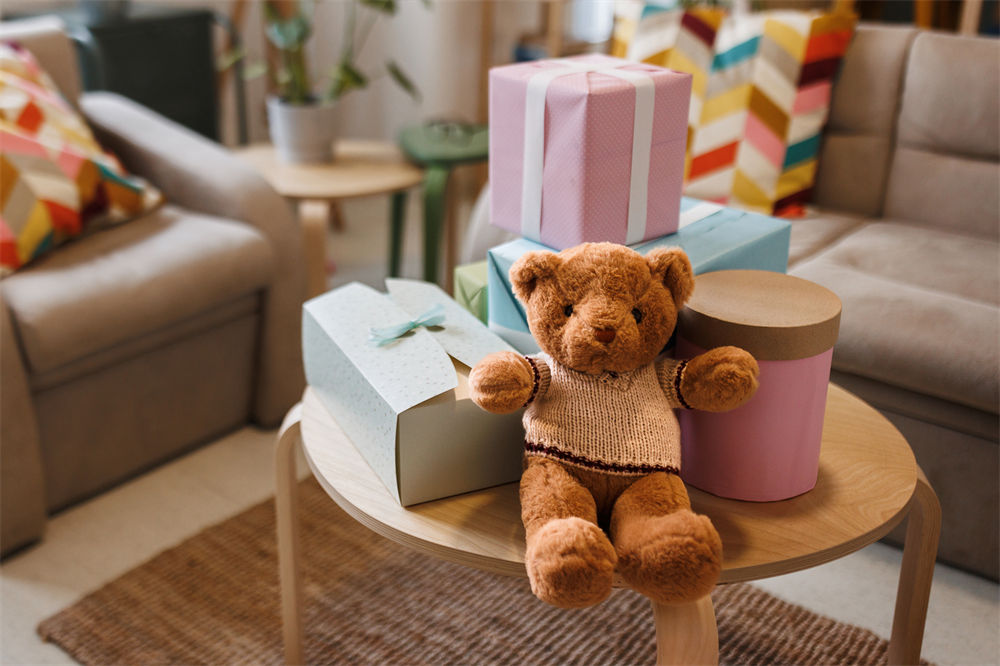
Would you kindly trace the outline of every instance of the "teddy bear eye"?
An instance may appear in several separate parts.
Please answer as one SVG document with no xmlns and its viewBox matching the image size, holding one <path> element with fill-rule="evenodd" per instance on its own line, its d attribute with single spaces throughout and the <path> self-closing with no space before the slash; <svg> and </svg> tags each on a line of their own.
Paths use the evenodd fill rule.
<svg viewBox="0 0 1000 666">
<path fill-rule="evenodd" d="M 565 316 L 567 317 L 571 316 L 573 312 L 573 308 L 572 304 L 569 304 L 564 307 L 563 311 Z"/>
<path fill-rule="evenodd" d="M 643 318 L 643 313 L 637 308 L 633 308 L 631 313 L 635 320 L 637 324 L 641 322 Z"/>
</svg>

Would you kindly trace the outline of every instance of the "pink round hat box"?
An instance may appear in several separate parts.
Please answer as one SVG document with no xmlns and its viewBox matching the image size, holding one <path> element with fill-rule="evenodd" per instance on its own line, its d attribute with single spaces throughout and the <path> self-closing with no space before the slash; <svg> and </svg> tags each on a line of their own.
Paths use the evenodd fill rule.
<svg viewBox="0 0 1000 666">
<path fill-rule="evenodd" d="M 839 329 L 841 302 L 833 292 L 808 280 L 773 272 L 746 270 L 708 272 L 697 277 L 693 297 L 679 315 L 676 358 L 689 358 L 717 346 L 732 345 L 745 349 L 755 357 L 760 365 L 759 389 L 749 401 L 735 410 L 721 413 L 681 410 L 679 414 L 682 436 L 682 479 L 696 487 L 722 497 L 754 501 L 774 501 L 790 498 L 813 489 L 817 480 L 822 432 L 832 356 Z"/>
</svg>

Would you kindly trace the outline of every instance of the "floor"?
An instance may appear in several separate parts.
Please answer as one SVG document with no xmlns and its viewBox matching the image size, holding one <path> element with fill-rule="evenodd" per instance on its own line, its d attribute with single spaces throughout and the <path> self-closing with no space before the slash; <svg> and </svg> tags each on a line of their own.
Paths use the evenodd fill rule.
<svg viewBox="0 0 1000 666">
<path fill-rule="evenodd" d="M 4 562 L 0 570 L 0 664 L 57 664 L 74 663 L 61 649 L 42 643 L 33 630 L 39 621 L 175 543 L 268 497 L 273 491 L 272 451 L 275 433 L 247 427 L 51 519 L 44 542 Z M 778 596 L 834 618 L 869 628 L 885 638 L 890 630 L 901 551 L 877 543 L 841 560 L 806 571 L 756 583 Z M 942 565 L 936 568 L 924 643 L 924 658 L 939 664 L 1000 664 L 1000 586 Z M 377 198 L 345 205 L 347 231 L 329 237 L 328 253 L 337 266 L 331 285 L 355 279 L 380 287 L 388 239 L 386 233 L 387 200 Z M 418 224 L 409 225 L 403 274 L 419 275 Z M 414 208 L 409 220 L 420 219 Z"/>
</svg>

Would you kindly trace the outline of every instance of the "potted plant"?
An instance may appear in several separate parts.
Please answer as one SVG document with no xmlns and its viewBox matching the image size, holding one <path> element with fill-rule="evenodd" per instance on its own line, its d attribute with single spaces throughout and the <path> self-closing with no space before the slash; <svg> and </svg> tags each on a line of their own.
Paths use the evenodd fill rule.
<svg viewBox="0 0 1000 666">
<path fill-rule="evenodd" d="M 247 73 L 252 76 L 263 70 L 270 71 L 277 92 L 267 98 L 268 121 L 271 137 L 282 160 L 293 163 L 328 162 L 333 160 L 333 147 L 337 132 L 337 101 L 350 91 L 364 88 L 373 80 L 358 68 L 356 61 L 378 17 L 396 14 L 396 0 L 349 0 L 341 52 L 337 63 L 327 78 L 314 84 L 309 74 L 304 48 L 312 33 L 314 6 L 313 0 L 284 1 L 267 0 L 263 5 L 267 39 L 278 51 L 278 62 L 271 68 L 258 66 Z M 385 63 L 383 73 L 391 77 L 400 87 L 414 98 L 419 100 L 419 93 L 410 79 L 396 63 L 390 60 Z M 359 13 L 364 13 L 362 27 L 358 32 Z"/>
</svg>

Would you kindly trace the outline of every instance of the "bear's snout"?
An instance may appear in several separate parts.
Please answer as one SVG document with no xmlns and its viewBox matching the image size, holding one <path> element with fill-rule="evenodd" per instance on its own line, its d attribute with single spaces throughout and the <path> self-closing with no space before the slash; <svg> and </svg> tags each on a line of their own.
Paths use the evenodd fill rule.
<svg viewBox="0 0 1000 666">
<path fill-rule="evenodd" d="M 595 329 L 594 334 L 595 339 L 601 343 L 608 344 L 614 340 L 616 336 L 616 332 L 614 329 L 607 328 L 603 329 Z"/>
</svg>

